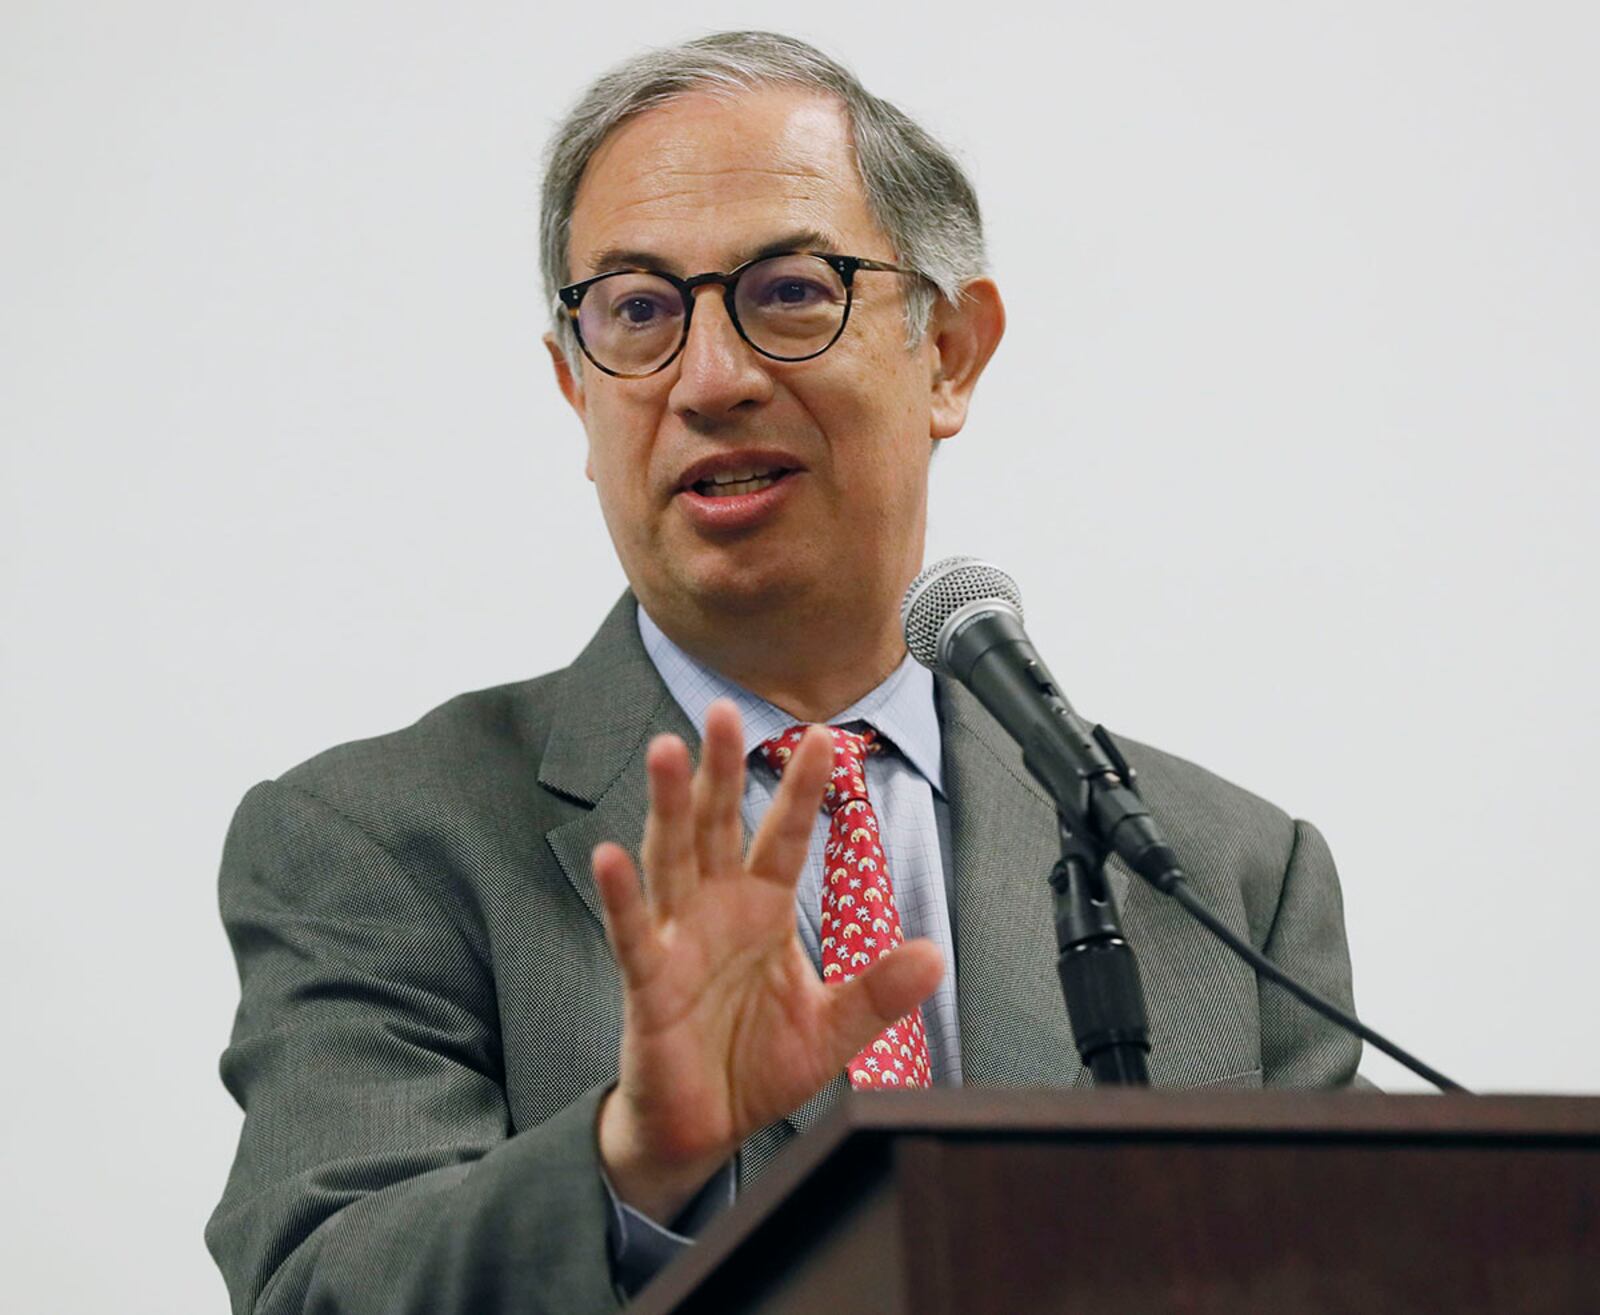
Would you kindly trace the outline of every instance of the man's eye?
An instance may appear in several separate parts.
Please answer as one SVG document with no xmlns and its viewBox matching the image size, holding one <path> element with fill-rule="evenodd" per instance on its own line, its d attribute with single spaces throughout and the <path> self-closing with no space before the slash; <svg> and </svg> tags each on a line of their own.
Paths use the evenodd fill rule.
<svg viewBox="0 0 1600 1315">
<path fill-rule="evenodd" d="M 828 298 L 827 290 L 808 280 L 797 278 L 786 278 L 774 281 L 766 286 L 760 299 L 763 304 L 796 307 L 813 305 Z"/>
<path fill-rule="evenodd" d="M 647 325 L 660 316 L 662 308 L 652 299 L 640 296 L 626 298 L 615 307 L 614 312 L 617 317 L 633 325 Z"/>
</svg>

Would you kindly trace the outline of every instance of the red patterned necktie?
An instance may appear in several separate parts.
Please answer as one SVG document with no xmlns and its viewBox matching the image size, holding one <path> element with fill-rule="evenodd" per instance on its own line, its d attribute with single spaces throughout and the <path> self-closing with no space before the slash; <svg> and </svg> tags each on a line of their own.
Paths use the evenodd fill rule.
<svg viewBox="0 0 1600 1315">
<path fill-rule="evenodd" d="M 826 983 L 846 982 L 904 939 L 875 813 L 866 790 L 865 757 L 882 747 L 872 729 L 859 733 L 832 726 L 834 764 L 822 807 L 831 816 L 822 883 L 820 934 L 822 973 Z M 932 1085 L 928 1053 L 920 1006 L 882 1032 L 846 1066 L 851 1086 L 857 1089 L 923 1088 Z M 781 777 L 807 726 L 795 726 L 758 746 L 766 762 Z"/>
</svg>

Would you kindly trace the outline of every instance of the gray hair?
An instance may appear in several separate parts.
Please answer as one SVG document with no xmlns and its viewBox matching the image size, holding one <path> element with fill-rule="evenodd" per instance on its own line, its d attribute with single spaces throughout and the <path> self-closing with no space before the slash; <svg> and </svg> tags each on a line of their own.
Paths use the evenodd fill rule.
<svg viewBox="0 0 1600 1315">
<path fill-rule="evenodd" d="M 569 251 L 571 216 L 584 171 L 602 142 L 625 121 L 691 91 L 730 95 L 774 84 L 811 88 L 839 99 L 845 109 L 869 210 L 893 246 L 897 259 L 920 270 L 928 280 L 904 280 L 908 346 L 914 346 L 926 331 L 936 289 L 947 301 L 958 302 L 965 284 L 984 273 L 985 258 L 981 219 L 975 191 L 951 153 L 894 105 L 869 93 L 849 70 L 803 41 L 763 30 L 718 33 L 633 57 L 597 79 L 558 125 L 546 153 L 541 203 L 541 262 L 546 294 L 554 309 L 558 289 L 570 280 Z M 567 315 L 556 311 L 557 338 L 576 369 L 578 352 Z"/>
</svg>

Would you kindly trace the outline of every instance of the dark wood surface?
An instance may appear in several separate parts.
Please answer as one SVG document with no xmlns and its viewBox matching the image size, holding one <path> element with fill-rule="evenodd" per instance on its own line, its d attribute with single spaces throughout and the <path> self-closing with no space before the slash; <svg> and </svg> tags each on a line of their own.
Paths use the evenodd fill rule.
<svg viewBox="0 0 1600 1315">
<path fill-rule="evenodd" d="M 1600 1098 L 1395 1096 L 1361 1092 L 1190 1091 L 1012 1092 L 968 1090 L 847 1096 L 830 1120 L 798 1142 L 633 1304 L 641 1315 L 849 1309 L 941 1315 L 1021 1311 L 1342 1312 L 1600 1312 Z"/>
</svg>

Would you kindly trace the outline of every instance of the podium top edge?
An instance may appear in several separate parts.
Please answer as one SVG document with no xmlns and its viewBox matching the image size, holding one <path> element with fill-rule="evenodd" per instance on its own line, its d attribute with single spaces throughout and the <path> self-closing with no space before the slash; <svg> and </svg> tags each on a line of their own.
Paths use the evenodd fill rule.
<svg viewBox="0 0 1600 1315">
<path fill-rule="evenodd" d="M 1357 1089 L 1329 1091 L 1128 1088 L 1092 1090 L 966 1088 L 908 1092 L 846 1093 L 811 1135 L 818 1142 L 833 1142 L 859 1132 L 912 1135 L 1215 1136 L 1226 1138 L 1363 1139 L 1372 1137 L 1600 1140 L 1600 1096 L 1391 1094 Z"/>
</svg>

